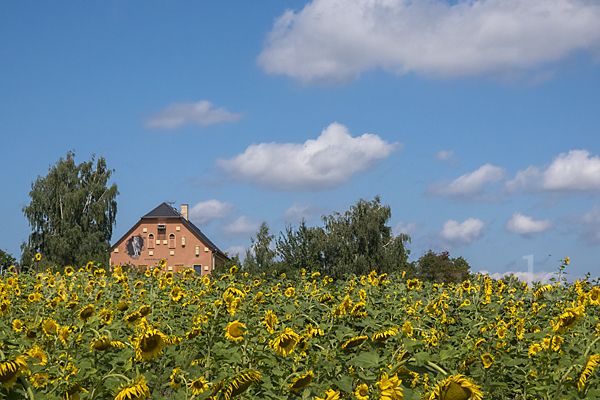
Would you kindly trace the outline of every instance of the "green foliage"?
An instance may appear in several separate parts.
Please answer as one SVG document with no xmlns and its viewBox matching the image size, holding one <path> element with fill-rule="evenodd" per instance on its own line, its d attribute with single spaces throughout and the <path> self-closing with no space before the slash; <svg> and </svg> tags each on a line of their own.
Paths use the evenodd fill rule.
<svg viewBox="0 0 600 400">
<path fill-rule="evenodd" d="M 410 236 L 403 234 L 394 236 L 391 228 L 387 224 L 391 216 L 391 207 L 382 204 L 378 196 L 372 201 L 360 200 L 343 214 L 337 213 L 322 217 L 324 227 L 306 227 L 304 221 L 296 231 L 289 226 L 277 241 L 277 252 L 284 266 L 296 270 L 303 268 L 311 272 L 322 272 L 335 279 L 340 279 L 346 276 L 367 274 L 372 271 L 379 273 L 399 272 L 412 269 L 407 261 L 410 251 L 405 248 L 405 243 L 410 242 Z"/>
<path fill-rule="evenodd" d="M 470 272 L 470 267 L 466 260 L 462 257 L 455 258 L 451 258 L 448 252 L 444 252 L 437 254 L 431 250 L 419 258 L 416 263 L 416 272 L 419 279 L 426 281 L 431 281 L 439 283 L 461 282 L 469 278 Z"/>
<path fill-rule="evenodd" d="M 6 269 L 15 264 L 16 260 L 12 255 L 0 249 L 0 266 L 1 266 L 5 269 Z"/>
<path fill-rule="evenodd" d="M 41 267 L 56 265 L 73 265 L 80 266 L 90 261 L 100 262 L 107 266 L 109 258 L 108 250 L 117 211 L 116 197 L 118 193 L 116 183 L 107 188 L 107 182 L 114 171 L 107 168 L 104 158 L 100 157 L 96 162 L 94 155 L 89 162 L 75 164 L 75 154 L 70 151 L 65 159 L 61 158 L 49 171 L 45 177 L 38 176 L 37 180 L 32 183 L 30 193 L 31 203 L 22 209 L 33 231 L 26 242 L 21 247 L 23 251 L 22 265 L 31 265 L 35 254 L 39 252 L 42 256 Z"/>
<path fill-rule="evenodd" d="M 255 237 L 251 237 L 251 248 L 247 249 L 246 256 L 244 263 L 244 267 L 249 273 L 265 272 L 270 271 L 276 265 L 275 260 L 275 251 L 271 249 L 271 244 L 275 236 L 269 234 L 269 228 L 267 223 L 263 221 Z"/>
</svg>

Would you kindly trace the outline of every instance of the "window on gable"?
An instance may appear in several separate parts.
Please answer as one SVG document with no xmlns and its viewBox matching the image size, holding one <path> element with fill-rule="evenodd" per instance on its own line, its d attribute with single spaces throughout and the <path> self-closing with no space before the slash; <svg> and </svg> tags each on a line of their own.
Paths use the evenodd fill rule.
<svg viewBox="0 0 600 400">
<path fill-rule="evenodd" d="M 155 247 L 155 239 L 154 234 L 149 234 L 148 237 L 148 248 L 151 249 Z"/>
<path fill-rule="evenodd" d="M 170 234 L 169 237 L 169 248 L 175 248 L 175 236 L 174 234 Z"/>
</svg>

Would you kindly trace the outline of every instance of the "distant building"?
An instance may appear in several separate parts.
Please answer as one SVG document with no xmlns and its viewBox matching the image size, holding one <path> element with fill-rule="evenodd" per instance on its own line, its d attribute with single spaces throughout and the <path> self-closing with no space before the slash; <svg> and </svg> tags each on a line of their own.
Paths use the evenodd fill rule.
<svg viewBox="0 0 600 400">
<path fill-rule="evenodd" d="M 188 220 L 188 204 L 182 204 L 180 213 L 167 203 L 163 203 L 147 214 L 110 248 L 111 266 L 131 264 L 143 269 L 155 267 L 163 257 L 167 262 L 165 270 L 176 272 L 192 267 L 198 275 L 207 275 L 218 265 L 229 258 L 201 232 L 193 223 Z"/>
</svg>

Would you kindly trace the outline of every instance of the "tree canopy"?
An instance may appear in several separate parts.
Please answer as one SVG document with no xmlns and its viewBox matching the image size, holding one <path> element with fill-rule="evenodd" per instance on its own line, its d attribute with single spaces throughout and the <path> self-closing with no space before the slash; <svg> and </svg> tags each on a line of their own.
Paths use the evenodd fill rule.
<svg viewBox="0 0 600 400">
<path fill-rule="evenodd" d="M 57 163 L 49 168 L 48 174 L 44 177 L 39 176 L 32 184 L 30 193 L 31 203 L 27 206 L 23 207 L 23 211 L 33 231 L 26 242 L 21 247 L 23 251 L 22 265 L 31 265 L 31 261 L 36 253 L 40 253 L 44 264 L 65 266 L 70 265 L 80 266 L 90 261 L 101 262 L 108 265 L 108 252 L 113 228 L 116 222 L 117 205 L 116 198 L 118 192 L 116 184 L 107 185 L 113 171 L 107 168 L 104 158 L 92 156 L 90 161 L 76 164 L 74 152 L 68 152 L 65 160 L 61 157 Z"/>
<path fill-rule="evenodd" d="M 420 280 L 433 281 L 440 283 L 461 282 L 469 278 L 470 272 L 470 266 L 463 257 L 451 258 L 449 252 L 444 252 L 437 254 L 430 250 L 416 261 L 416 273 Z"/>
<path fill-rule="evenodd" d="M 285 232 L 281 232 L 272 247 L 273 235 L 269 235 L 268 226 L 264 222 L 256 237 L 252 239 L 252 251 L 248 250 L 243 267 L 249 272 L 258 270 L 264 272 L 274 268 L 279 272 L 292 272 L 304 269 L 309 272 L 320 272 L 336 279 L 353 274 L 358 275 L 367 274 L 374 270 L 378 273 L 401 271 L 412 267 L 407 261 L 410 251 L 405 248 L 405 243 L 410 241 L 409 236 L 404 234 L 394 236 L 391 229 L 387 224 L 391 216 L 390 206 L 382 205 L 379 196 L 372 201 L 360 200 L 343 214 L 337 213 L 322 217 L 323 227 L 308 227 L 304 220 L 296 230 L 291 226 L 286 227 Z"/>
</svg>

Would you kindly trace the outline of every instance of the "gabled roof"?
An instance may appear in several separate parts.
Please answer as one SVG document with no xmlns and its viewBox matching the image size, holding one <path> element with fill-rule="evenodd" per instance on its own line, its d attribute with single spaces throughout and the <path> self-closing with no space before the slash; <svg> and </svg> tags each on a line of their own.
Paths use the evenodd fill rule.
<svg viewBox="0 0 600 400">
<path fill-rule="evenodd" d="M 165 202 L 164 202 L 141 218 L 180 218 L 182 217 L 178 211 Z"/>
<path fill-rule="evenodd" d="M 195 236 L 208 246 L 211 250 L 219 253 L 228 258 L 217 246 L 204 235 L 200 229 L 196 227 L 193 223 L 186 219 L 174 208 L 164 201 L 163 203 L 145 215 L 141 217 L 140 221 L 136 224 L 120 239 L 114 243 L 109 250 L 112 252 L 116 245 L 131 234 L 135 229 L 144 219 L 161 218 L 167 218 L 180 219 L 182 224 L 188 228 Z"/>
</svg>

